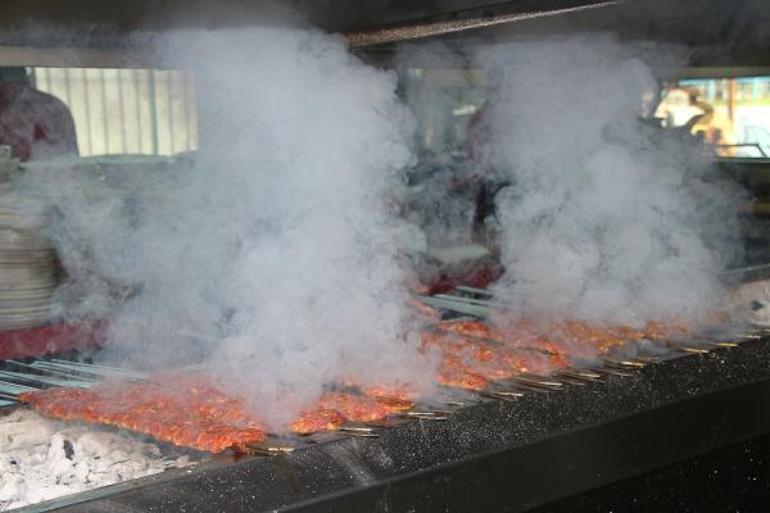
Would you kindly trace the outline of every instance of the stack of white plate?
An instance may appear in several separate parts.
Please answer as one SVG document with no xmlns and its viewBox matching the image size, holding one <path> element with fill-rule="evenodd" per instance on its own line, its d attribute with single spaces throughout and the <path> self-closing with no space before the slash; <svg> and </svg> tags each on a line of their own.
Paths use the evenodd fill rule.
<svg viewBox="0 0 770 513">
<path fill-rule="evenodd" d="M 56 261 L 56 255 L 51 243 L 40 235 L 41 230 L 48 222 L 47 216 L 41 212 L 39 202 L 31 198 L 22 198 L 6 188 L 7 182 L 0 175 L 0 330 L 19 329 L 43 324 L 49 316 L 51 298 L 58 284 Z M 0 150 L 0 167 L 7 165 L 6 156 Z"/>
</svg>

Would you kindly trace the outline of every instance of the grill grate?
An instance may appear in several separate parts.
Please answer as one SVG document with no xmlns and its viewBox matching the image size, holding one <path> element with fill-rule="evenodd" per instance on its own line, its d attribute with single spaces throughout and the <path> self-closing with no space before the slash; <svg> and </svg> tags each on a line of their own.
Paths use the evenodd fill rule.
<svg viewBox="0 0 770 513">
<path fill-rule="evenodd" d="M 530 394 L 539 395 L 563 392 L 568 389 L 603 382 L 610 378 L 628 378 L 650 365 L 691 355 L 705 355 L 717 350 L 726 351 L 759 339 L 765 333 L 758 330 L 748 333 L 733 329 L 713 332 L 695 339 L 661 340 L 642 345 L 632 356 L 612 352 L 587 365 L 555 370 L 552 375 L 544 376 L 522 373 L 505 380 L 492 381 L 482 390 L 473 391 L 442 386 L 439 398 L 426 402 L 417 401 L 411 410 L 392 414 L 388 419 L 379 422 L 346 424 L 334 433 L 316 433 L 308 437 L 272 435 L 266 444 L 254 447 L 256 454 L 274 455 L 285 452 L 293 448 L 344 437 L 377 437 L 382 429 L 414 421 L 445 421 L 464 407 L 486 401 L 516 401 Z M 44 358 L 27 361 L 9 360 L 0 363 L 0 407 L 19 406 L 19 396 L 25 392 L 55 387 L 87 388 L 108 379 L 136 382 L 148 381 L 150 374 L 139 370 L 54 358 Z M 454 295 L 444 295 L 438 299 L 450 315 L 462 314 L 469 315 L 471 310 L 487 309 L 499 306 L 488 291 L 459 286 Z M 499 342 L 478 338 L 480 342 L 493 345 Z M 437 298 L 422 298 L 429 305 Z"/>
</svg>

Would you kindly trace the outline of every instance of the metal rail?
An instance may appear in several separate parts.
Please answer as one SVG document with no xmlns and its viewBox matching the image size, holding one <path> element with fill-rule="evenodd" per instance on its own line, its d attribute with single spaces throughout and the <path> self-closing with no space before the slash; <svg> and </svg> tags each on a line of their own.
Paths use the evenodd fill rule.
<svg viewBox="0 0 770 513">
<path fill-rule="evenodd" d="M 623 0 L 610 0 L 564 8 L 520 13 L 502 14 L 494 16 L 480 16 L 466 19 L 420 23 L 405 25 L 347 34 L 346 37 L 351 47 L 358 48 L 443 35 L 459 33 L 465 31 L 558 16 L 609 7 L 619 4 Z"/>
</svg>

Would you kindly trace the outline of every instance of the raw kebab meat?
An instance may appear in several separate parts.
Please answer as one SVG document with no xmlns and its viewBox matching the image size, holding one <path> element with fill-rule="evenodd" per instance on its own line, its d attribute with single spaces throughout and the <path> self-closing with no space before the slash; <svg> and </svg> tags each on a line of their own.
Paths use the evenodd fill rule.
<svg viewBox="0 0 770 513">
<path fill-rule="evenodd" d="M 231 448 L 238 452 L 247 452 L 247 445 L 262 442 L 267 438 L 261 422 L 246 410 L 242 401 L 227 395 L 202 376 L 178 373 L 162 376 L 162 386 L 157 384 L 160 375 L 142 383 L 108 382 L 85 389 L 55 388 L 21 394 L 21 399 L 43 414 L 58 419 L 90 422 L 111 425 L 150 435 L 158 440 L 203 451 L 219 452 Z"/>
<path fill-rule="evenodd" d="M 337 430 L 347 422 L 369 423 L 382 420 L 392 414 L 411 409 L 414 404 L 412 400 L 405 396 L 387 392 L 385 387 L 375 387 L 364 391 L 364 395 L 353 394 L 346 392 L 326 392 L 314 403 L 313 407 L 302 412 L 299 418 L 290 425 L 291 432 L 304 435 L 320 431 Z"/>
<path fill-rule="evenodd" d="M 204 451 L 219 452 L 229 448 L 239 452 L 248 452 L 248 446 L 265 441 L 267 437 L 263 423 L 248 411 L 241 399 L 228 395 L 212 384 L 210 379 L 202 375 L 181 372 L 153 375 L 145 382 L 106 382 L 88 389 L 54 388 L 22 394 L 21 399 L 46 416 L 65 420 L 90 422 L 116 426 L 133 431 L 150 435 L 159 440 Z M 347 422 L 372 422 L 384 419 L 388 415 L 412 408 L 414 403 L 405 393 L 383 387 L 376 387 L 363 391 L 362 395 L 345 392 L 329 392 L 324 394 L 287 427 L 290 431 L 303 435 L 321 431 L 338 429 Z"/>
</svg>

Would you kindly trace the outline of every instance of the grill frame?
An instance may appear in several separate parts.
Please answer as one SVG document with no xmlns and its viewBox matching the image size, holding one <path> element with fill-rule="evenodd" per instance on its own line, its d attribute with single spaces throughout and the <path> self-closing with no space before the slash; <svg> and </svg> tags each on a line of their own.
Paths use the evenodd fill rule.
<svg viewBox="0 0 770 513">
<path fill-rule="evenodd" d="M 528 394 L 514 402 L 489 401 L 461 409 L 446 422 L 415 422 L 380 431 L 379 439 L 343 439 L 271 458 L 249 457 L 238 460 L 221 457 L 184 472 L 141 479 L 31 507 L 25 511 L 184 511 L 192 512 L 285 511 L 290 512 L 433 511 L 452 512 L 525 511 L 717 449 L 770 433 L 770 411 L 762 407 L 770 398 L 770 337 L 703 355 L 692 355 L 647 366 L 628 378 L 609 376 L 603 382 L 569 387 L 563 392 Z"/>
</svg>

